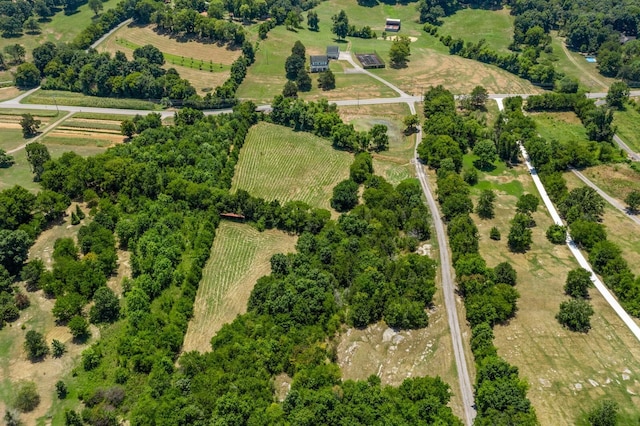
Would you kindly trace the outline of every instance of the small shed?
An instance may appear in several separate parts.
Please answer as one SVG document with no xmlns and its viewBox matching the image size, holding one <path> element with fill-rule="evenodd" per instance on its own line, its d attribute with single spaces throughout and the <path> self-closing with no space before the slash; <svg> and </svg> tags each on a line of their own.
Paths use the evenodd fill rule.
<svg viewBox="0 0 640 426">
<path fill-rule="evenodd" d="M 400 31 L 401 25 L 401 21 L 402 20 L 398 19 L 387 18 L 386 20 L 385 29 L 386 32 L 396 32 Z"/>
<path fill-rule="evenodd" d="M 637 40 L 635 36 L 628 36 L 624 33 L 620 35 L 620 44 L 624 45 L 625 44 L 631 41 Z"/>
<path fill-rule="evenodd" d="M 327 55 L 328 59 L 339 59 L 339 55 L 340 49 L 339 51 L 339 46 L 328 46 L 326 50 Z"/>
<path fill-rule="evenodd" d="M 310 72 L 323 72 L 329 70 L 329 60 L 327 55 L 310 55 Z"/>
</svg>

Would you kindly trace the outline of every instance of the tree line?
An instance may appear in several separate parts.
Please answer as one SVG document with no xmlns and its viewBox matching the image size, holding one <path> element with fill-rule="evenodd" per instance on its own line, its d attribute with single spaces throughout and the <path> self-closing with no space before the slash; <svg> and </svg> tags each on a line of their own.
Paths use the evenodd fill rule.
<svg viewBox="0 0 640 426">
<path fill-rule="evenodd" d="M 462 153 L 469 148 L 465 145 L 461 145 L 455 141 L 459 136 L 454 132 L 435 134 L 427 132 L 426 137 L 419 148 L 421 159 L 437 170 L 437 198 L 447 222 L 447 230 L 456 276 L 458 291 L 464 299 L 467 319 L 472 330 L 471 345 L 477 367 L 475 390 L 475 401 L 478 413 L 476 420 L 479 424 L 537 424 L 536 414 L 526 395 L 528 384 L 518 376 L 518 369 L 499 357 L 493 342 L 493 326 L 505 322 L 514 316 L 517 310 L 516 303 L 519 295 L 515 287 L 517 279 L 516 272 L 509 263 L 502 263 L 493 268 L 489 268 L 479 253 L 478 230 L 469 214 L 474 208 L 471 198 L 469 185 L 460 174 Z M 440 121 L 442 116 L 456 116 L 455 101 L 452 93 L 439 86 L 428 90 L 424 97 L 425 129 L 433 129 L 430 121 Z"/>
</svg>

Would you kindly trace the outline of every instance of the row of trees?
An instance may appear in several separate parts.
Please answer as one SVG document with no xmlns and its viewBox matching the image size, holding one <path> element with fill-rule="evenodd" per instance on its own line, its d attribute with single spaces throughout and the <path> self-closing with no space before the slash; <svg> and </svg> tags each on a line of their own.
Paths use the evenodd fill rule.
<svg viewBox="0 0 640 426">
<path fill-rule="evenodd" d="M 512 423 L 537 425 L 536 415 L 526 395 L 527 383 L 518 377 L 518 370 L 499 357 L 493 342 L 492 326 L 506 321 L 514 316 L 517 310 L 516 303 L 519 294 L 514 287 L 517 280 L 516 271 L 506 262 L 489 269 L 479 253 L 478 229 L 469 215 L 473 210 L 469 186 L 457 171 L 455 159 L 447 156 L 446 151 L 433 150 L 427 145 L 426 151 L 438 153 L 437 182 L 437 198 L 448 223 L 447 228 L 459 293 L 464 297 L 467 319 L 472 329 L 471 345 L 477 365 L 475 400 L 478 412 L 477 422 L 484 424 Z M 430 121 L 442 116 L 456 115 L 453 95 L 442 87 L 431 88 L 425 95 L 424 107 L 426 118 L 425 129 Z M 437 139 L 446 140 L 448 149 L 457 157 L 464 151 L 459 144 L 452 143 L 455 134 L 432 135 Z M 482 209 L 485 216 L 492 216 L 493 193 L 486 193 Z M 522 202 L 522 208 L 528 210 L 532 209 L 528 202 Z M 425 161 L 432 161 L 431 154 Z"/>
</svg>

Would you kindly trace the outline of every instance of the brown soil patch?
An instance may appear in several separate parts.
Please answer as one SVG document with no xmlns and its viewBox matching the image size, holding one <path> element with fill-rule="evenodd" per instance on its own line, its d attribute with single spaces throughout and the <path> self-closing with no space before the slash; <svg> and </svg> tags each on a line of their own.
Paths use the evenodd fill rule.
<svg viewBox="0 0 640 426">
<path fill-rule="evenodd" d="M 82 118 L 78 118 L 74 117 L 66 121 L 68 124 L 68 122 L 79 123 L 85 123 L 89 124 L 100 123 L 116 125 L 120 126 L 121 122 L 120 120 L 95 119 Z"/>
<path fill-rule="evenodd" d="M 206 70 L 199 70 L 181 66 L 167 64 L 164 68 L 174 67 L 179 74 L 181 78 L 189 80 L 190 82 L 200 95 L 205 95 L 204 88 L 214 89 L 222 84 L 230 77 L 230 71 L 210 72 Z"/>
<path fill-rule="evenodd" d="M 14 86 L 10 86 L 8 87 L 0 88 L 0 101 L 2 101 L 12 99 L 20 95 L 21 91 L 16 87 Z"/>
<path fill-rule="evenodd" d="M 21 129 L 21 125 L 18 123 L 12 123 L 0 122 L 0 128 L 9 129 Z"/>
<path fill-rule="evenodd" d="M 291 387 L 292 379 L 290 376 L 285 373 L 282 373 L 274 377 L 274 387 L 277 400 L 280 402 L 284 401 Z"/>
<path fill-rule="evenodd" d="M 65 138 L 74 139 L 74 138 L 81 139 L 87 139 L 87 138 L 95 140 L 97 145 L 100 146 L 100 141 L 105 141 L 113 145 L 123 142 L 123 136 L 119 134 L 103 133 L 99 133 L 88 130 L 84 131 L 80 130 L 55 130 L 48 133 L 45 137 L 45 143 L 47 137 Z M 53 141 L 53 144 L 64 145 L 58 142 Z M 73 146 L 75 144 L 71 143 L 69 145 Z"/>
</svg>

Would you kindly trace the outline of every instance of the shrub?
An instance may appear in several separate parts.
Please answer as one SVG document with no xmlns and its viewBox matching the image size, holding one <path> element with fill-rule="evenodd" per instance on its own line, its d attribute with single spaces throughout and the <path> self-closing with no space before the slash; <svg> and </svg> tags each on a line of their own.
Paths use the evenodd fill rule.
<svg viewBox="0 0 640 426">
<path fill-rule="evenodd" d="M 49 349 L 42 334 L 33 330 L 31 330 L 26 333 L 24 346 L 30 359 L 33 361 L 38 360 L 44 357 L 49 353 Z"/>
<path fill-rule="evenodd" d="M 591 327 L 590 323 L 590 319 L 594 312 L 593 309 L 589 303 L 582 299 L 574 299 L 560 303 L 560 309 L 556 317 L 560 324 L 572 331 L 587 333 Z"/>
<path fill-rule="evenodd" d="M 61 380 L 59 380 L 55 385 L 56 393 L 59 399 L 65 399 L 67 395 L 68 391 L 66 384 Z"/>
<path fill-rule="evenodd" d="M 57 358 L 61 357 L 66 351 L 66 347 L 63 343 L 56 339 L 53 339 L 52 344 L 52 355 Z"/>
<path fill-rule="evenodd" d="M 39 405 L 40 401 L 40 397 L 37 391 L 36 384 L 33 382 L 23 382 L 18 386 L 14 403 L 14 407 L 18 410 L 22 412 L 28 412 L 32 411 Z"/>
<path fill-rule="evenodd" d="M 588 420 L 590 425 L 597 426 L 614 426 L 619 423 L 617 421 L 619 407 L 617 403 L 609 400 L 603 400 L 594 407 L 588 414 Z"/>
<path fill-rule="evenodd" d="M 79 339 L 86 338 L 89 334 L 88 323 L 84 317 L 77 315 L 72 318 L 67 324 L 74 338 L 75 339 Z"/>
<path fill-rule="evenodd" d="M 495 241 L 499 241 L 501 238 L 501 234 L 497 227 L 495 227 L 495 226 L 491 228 L 490 233 L 490 239 L 494 240 Z"/>
<path fill-rule="evenodd" d="M 358 184 L 352 180 L 348 179 L 341 182 L 336 185 L 333 190 L 333 196 L 331 200 L 331 206 L 339 212 L 344 212 L 350 210 L 358 204 Z"/>
<path fill-rule="evenodd" d="M 514 268 L 507 262 L 503 262 L 494 267 L 495 282 L 497 283 L 508 284 L 514 286 L 517 280 L 517 274 Z"/>
<path fill-rule="evenodd" d="M 591 285 L 591 273 L 585 269 L 580 268 L 569 271 L 564 288 L 566 294 L 574 298 L 589 298 L 588 290 Z"/>
<path fill-rule="evenodd" d="M 546 232 L 546 236 L 549 241 L 554 244 L 564 244 L 566 241 L 566 227 L 561 225 L 553 224 L 548 228 Z"/>
</svg>

